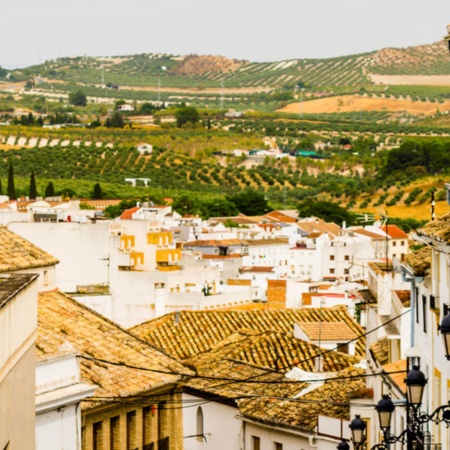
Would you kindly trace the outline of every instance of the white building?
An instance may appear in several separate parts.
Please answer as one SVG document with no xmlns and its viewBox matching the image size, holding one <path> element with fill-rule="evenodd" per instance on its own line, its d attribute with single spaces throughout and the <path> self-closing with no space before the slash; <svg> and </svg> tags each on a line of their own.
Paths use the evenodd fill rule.
<svg viewBox="0 0 450 450">
<path fill-rule="evenodd" d="M 94 394 L 96 386 L 80 382 L 80 370 L 77 360 L 76 354 L 69 352 L 62 352 L 51 357 L 49 356 L 38 358 L 36 368 L 36 450 L 60 449 L 69 450 L 79 450 L 81 446 L 81 415 L 80 402 L 85 398 Z"/>
</svg>

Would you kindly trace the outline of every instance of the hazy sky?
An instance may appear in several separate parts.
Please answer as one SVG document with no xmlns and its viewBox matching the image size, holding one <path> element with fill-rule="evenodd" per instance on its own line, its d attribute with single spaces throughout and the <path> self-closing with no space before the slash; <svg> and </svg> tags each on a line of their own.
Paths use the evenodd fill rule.
<svg viewBox="0 0 450 450">
<path fill-rule="evenodd" d="M 199 54 L 212 54 L 255 61 L 270 61 L 295 58 L 340 56 L 391 47 L 401 47 L 436 42 L 446 34 L 446 26 L 450 21 L 450 0 L 444 0 L 193 0 L 3 0 L 0 33 L 0 65 L 9 69 L 31 65 L 58 57 L 80 55 L 100 56 L 144 53 Z"/>
</svg>

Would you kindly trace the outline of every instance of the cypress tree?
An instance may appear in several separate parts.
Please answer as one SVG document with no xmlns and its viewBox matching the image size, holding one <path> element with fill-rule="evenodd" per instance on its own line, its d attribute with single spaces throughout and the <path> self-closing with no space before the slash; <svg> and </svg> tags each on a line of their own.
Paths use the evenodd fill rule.
<svg viewBox="0 0 450 450">
<path fill-rule="evenodd" d="M 94 186 L 93 197 L 91 198 L 98 200 L 99 200 L 103 198 L 103 195 L 101 187 L 99 183 L 96 183 Z"/>
<path fill-rule="evenodd" d="M 7 194 L 10 200 L 15 200 L 17 199 L 15 187 L 14 178 L 13 166 L 11 162 L 9 168 L 8 179 Z"/>
<path fill-rule="evenodd" d="M 29 194 L 29 198 L 33 200 L 35 200 L 37 197 L 36 181 L 35 180 L 34 172 L 32 169 L 30 177 Z"/>
<path fill-rule="evenodd" d="M 50 180 L 47 186 L 46 185 L 45 193 L 45 197 L 54 197 L 55 195 L 55 190 L 52 182 Z"/>
<path fill-rule="evenodd" d="M 3 191 L 1 179 L 0 180 L 0 195 L 3 195 Z"/>
</svg>

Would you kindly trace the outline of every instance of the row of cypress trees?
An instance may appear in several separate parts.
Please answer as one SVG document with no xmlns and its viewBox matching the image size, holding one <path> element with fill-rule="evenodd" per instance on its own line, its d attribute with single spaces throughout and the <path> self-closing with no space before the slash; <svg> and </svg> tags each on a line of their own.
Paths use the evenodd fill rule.
<svg viewBox="0 0 450 450">
<path fill-rule="evenodd" d="M 10 200 L 16 200 L 17 198 L 14 179 L 14 171 L 12 163 L 10 163 L 8 175 L 7 194 Z M 35 177 L 33 169 L 30 174 L 29 191 L 29 199 L 34 201 L 37 197 L 37 190 Z M 103 199 L 103 193 L 100 184 L 96 183 L 94 186 L 92 197 L 94 199 Z M 53 183 L 50 180 L 46 187 L 44 197 L 53 197 L 56 195 Z M 0 195 L 4 194 L 0 178 Z"/>
<path fill-rule="evenodd" d="M 14 179 L 14 171 L 12 163 L 10 163 L 8 175 L 7 194 L 10 200 L 16 200 L 17 198 Z M 35 177 L 33 169 L 30 175 L 29 192 L 29 196 L 30 200 L 35 200 L 37 197 L 37 190 Z M 55 195 L 54 187 L 52 182 L 50 181 L 47 186 L 45 192 L 45 197 L 50 197 Z M 2 184 L 0 179 L 0 194 L 3 194 Z"/>
</svg>

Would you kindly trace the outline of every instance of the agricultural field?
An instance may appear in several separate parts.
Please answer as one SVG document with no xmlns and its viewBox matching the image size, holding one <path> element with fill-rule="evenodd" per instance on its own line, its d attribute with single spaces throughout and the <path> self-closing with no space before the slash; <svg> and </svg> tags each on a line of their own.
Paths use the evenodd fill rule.
<svg viewBox="0 0 450 450">
<path fill-rule="evenodd" d="M 0 83 L 0 176 L 4 186 L 9 167 L 13 165 L 20 194 L 27 195 L 28 178 L 33 170 L 41 194 L 49 181 L 68 196 L 90 197 L 94 184 L 101 183 L 104 195 L 109 198 L 178 197 L 184 195 L 210 201 L 251 189 L 265 194 L 271 207 L 294 208 L 303 200 L 312 197 L 335 202 L 354 212 L 376 212 L 382 207 L 392 216 L 427 220 L 431 192 L 436 194 L 438 215 L 449 210 L 444 200 L 447 169 L 450 165 L 450 58 L 443 42 L 404 49 L 385 49 L 365 54 L 326 59 L 303 59 L 258 63 L 215 56 L 146 54 L 109 57 L 59 58 L 37 66 L 9 72 Z M 252 158 L 245 151 L 276 147 L 285 152 L 277 157 Z M 177 113 L 187 107 L 196 111 L 195 121 L 179 124 Z M 150 186 L 130 187 L 124 178 L 151 178 Z M 317 158 L 295 157 L 297 150 L 317 150 Z M 152 152 L 139 152 L 136 147 L 143 142 L 152 145 Z M 132 105 L 133 111 L 120 113 L 119 105 Z M 72 101 L 79 93 L 85 98 L 82 104 Z M 238 111 L 236 116 L 224 114 L 230 110 Z M 433 165 L 429 154 L 440 162 Z M 235 156 L 234 150 L 241 150 L 240 156 Z"/>
</svg>

